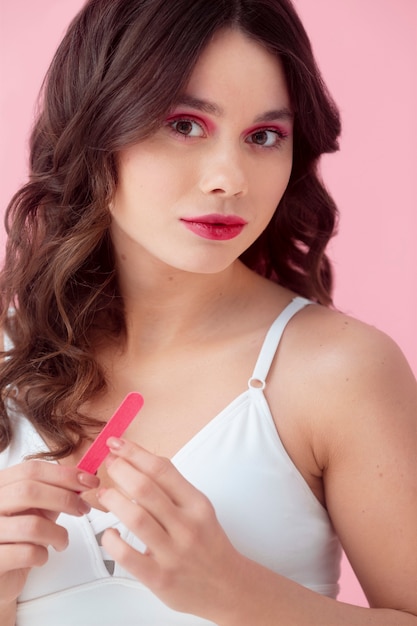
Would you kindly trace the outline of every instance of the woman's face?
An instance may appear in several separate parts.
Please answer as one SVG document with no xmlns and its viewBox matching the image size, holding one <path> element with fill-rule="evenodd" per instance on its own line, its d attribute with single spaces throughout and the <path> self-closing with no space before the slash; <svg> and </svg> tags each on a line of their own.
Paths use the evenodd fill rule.
<svg viewBox="0 0 417 626">
<path fill-rule="evenodd" d="M 290 99 L 282 67 L 279 61 L 261 46 L 238 31 L 228 29 L 218 32 L 199 58 L 185 92 L 158 131 L 147 139 L 120 152 L 118 163 L 118 184 L 111 207 L 112 217 L 112 236 L 119 264 L 143 268 L 160 267 L 198 273 L 214 273 L 226 269 L 255 241 L 268 224 L 287 186 L 292 166 L 292 116 Z"/>
</svg>

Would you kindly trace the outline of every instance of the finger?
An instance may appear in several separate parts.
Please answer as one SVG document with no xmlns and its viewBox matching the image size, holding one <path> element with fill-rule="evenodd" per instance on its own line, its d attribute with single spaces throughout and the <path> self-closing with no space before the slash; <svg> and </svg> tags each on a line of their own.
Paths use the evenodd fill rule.
<svg viewBox="0 0 417 626">
<path fill-rule="evenodd" d="M 103 535 L 102 540 L 102 545 L 112 558 L 135 577 L 140 582 L 151 589 L 155 587 L 161 576 L 161 569 L 156 561 L 148 553 L 142 554 L 130 546 L 123 540 L 115 529 L 107 529 Z"/>
<path fill-rule="evenodd" d="M 186 480 L 174 466 L 169 459 L 155 455 L 134 443 L 123 439 L 109 438 L 107 444 L 113 454 L 119 458 L 124 459 L 141 472 L 149 477 L 167 493 L 174 503 L 180 506 L 189 505 L 195 498 L 199 491 Z"/>
<path fill-rule="evenodd" d="M 0 515 L 10 516 L 18 514 L 31 509 L 43 509 L 48 511 L 63 512 L 72 515 L 80 516 L 89 512 L 91 507 L 75 492 L 66 489 L 31 480 L 22 480 L 22 481 L 5 485 L 0 491 Z"/>
<path fill-rule="evenodd" d="M 163 528 L 168 529 L 169 521 L 178 514 L 178 508 L 164 490 L 149 476 L 140 471 L 130 463 L 124 459 L 110 455 L 106 461 L 107 470 L 109 475 L 122 493 L 141 506 L 160 523 Z"/>
<path fill-rule="evenodd" d="M 18 482 L 22 480 L 30 480 L 58 486 L 75 491 L 83 491 L 95 488 L 99 485 L 99 479 L 95 476 L 71 466 L 65 466 L 55 463 L 37 460 L 30 460 L 8 468 L 0 472 L 0 488 L 4 486 Z"/>
<path fill-rule="evenodd" d="M 118 490 L 113 488 L 100 490 L 98 494 L 99 501 L 110 511 L 117 515 L 121 522 L 139 538 L 147 547 L 150 552 L 156 555 L 162 551 L 166 551 L 169 543 L 170 539 L 166 531 L 156 519 L 143 507 L 139 505 Z"/>
<path fill-rule="evenodd" d="M 25 584 L 30 568 L 20 568 L 22 569 L 9 571 L 6 573 L 0 576 L 0 595 L 1 593 L 0 601 L 5 605 L 13 603 L 20 594 Z"/>
<path fill-rule="evenodd" d="M 62 551 L 68 546 L 68 534 L 65 528 L 42 516 L 33 515 L 23 515 L 11 517 L 0 517 L 0 535 L 2 544 L 21 543 L 30 543 L 46 547 L 50 545 L 57 551 Z"/>
<path fill-rule="evenodd" d="M 46 547 L 29 543 L 16 543 L 14 544 L 0 544 L 0 575 L 12 571 L 44 565 L 48 559 L 48 551 Z"/>
</svg>

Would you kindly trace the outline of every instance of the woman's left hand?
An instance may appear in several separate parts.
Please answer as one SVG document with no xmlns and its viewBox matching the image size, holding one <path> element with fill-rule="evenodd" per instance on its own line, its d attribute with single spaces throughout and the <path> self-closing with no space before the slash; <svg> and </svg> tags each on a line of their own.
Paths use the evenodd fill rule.
<svg viewBox="0 0 417 626">
<path fill-rule="evenodd" d="M 217 621 L 219 617 L 233 611 L 234 604 L 239 602 L 238 584 L 239 574 L 245 566 L 246 558 L 235 550 L 218 521 L 213 507 L 208 499 L 185 479 L 168 459 L 156 456 L 129 441 L 110 438 L 108 444 L 112 453 L 106 462 L 109 476 L 115 482 L 115 487 L 100 490 L 98 496 L 100 503 L 113 513 L 148 547 L 144 555 L 125 543 L 115 529 L 108 529 L 103 536 L 102 545 L 117 562 L 145 585 L 167 605 L 175 610 L 195 614 L 210 620 Z"/>
</svg>

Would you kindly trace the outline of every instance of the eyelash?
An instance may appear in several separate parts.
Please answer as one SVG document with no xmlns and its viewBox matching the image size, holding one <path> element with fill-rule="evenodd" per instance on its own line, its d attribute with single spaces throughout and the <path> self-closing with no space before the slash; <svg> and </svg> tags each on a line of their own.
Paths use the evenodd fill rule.
<svg viewBox="0 0 417 626">
<path fill-rule="evenodd" d="M 248 134 L 248 138 L 253 137 L 258 134 L 267 133 L 273 133 L 276 137 L 276 142 L 272 145 L 268 146 L 263 144 L 257 144 L 252 141 L 247 142 L 257 147 L 264 149 L 276 149 L 280 148 L 283 142 L 288 136 L 288 134 L 281 130 L 277 128 L 260 128 L 253 131 Z"/>
<path fill-rule="evenodd" d="M 182 122 L 183 123 L 196 124 L 202 130 L 202 134 L 197 136 L 201 137 L 206 135 L 206 131 L 202 123 L 192 118 L 184 117 L 180 117 L 168 120 L 168 125 L 176 135 L 181 135 L 185 139 L 191 136 L 180 132 L 174 126 Z"/>
<path fill-rule="evenodd" d="M 174 135 L 179 136 L 185 141 L 195 138 L 205 137 L 207 133 L 205 126 L 202 122 L 191 117 L 181 116 L 173 119 L 169 119 L 167 123 Z M 272 145 L 268 146 L 261 144 L 257 144 L 253 141 L 246 141 L 257 148 L 265 150 L 277 149 L 281 147 L 282 142 L 288 137 L 287 133 L 275 127 L 271 128 L 266 127 L 266 128 L 261 127 L 251 131 L 247 136 L 247 139 L 261 133 L 272 133 L 276 135 L 277 141 Z M 201 130 L 202 134 L 196 135 L 188 135 L 177 130 L 175 126 L 181 122 L 183 123 L 196 124 Z"/>
</svg>

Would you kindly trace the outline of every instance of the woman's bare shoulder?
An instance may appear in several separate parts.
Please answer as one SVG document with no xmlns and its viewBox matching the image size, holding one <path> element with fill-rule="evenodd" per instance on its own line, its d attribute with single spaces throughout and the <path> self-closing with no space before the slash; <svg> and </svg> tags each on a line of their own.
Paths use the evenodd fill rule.
<svg viewBox="0 0 417 626">
<path fill-rule="evenodd" d="M 305 433 L 314 459 L 323 479 L 326 505 L 337 532 L 372 606 L 404 606 L 415 612 L 415 591 L 410 581 L 415 580 L 416 518 L 417 513 L 415 505 L 417 440 L 415 436 L 417 424 L 417 384 L 410 367 L 400 349 L 392 339 L 378 329 L 343 314 L 313 306 L 304 309 L 284 335 L 282 361 L 288 360 L 297 380 L 293 383 L 281 367 L 287 388 L 280 386 L 287 396 L 292 415 L 301 416 L 299 423 L 306 424 Z"/>
<path fill-rule="evenodd" d="M 314 422 L 314 427 L 330 433 L 337 423 L 337 433 L 349 428 L 358 420 L 363 420 L 365 416 L 378 415 L 380 420 L 415 419 L 417 415 L 417 384 L 411 368 L 399 347 L 388 335 L 374 327 L 337 311 L 314 305 L 306 307 L 291 320 L 284 335 L 272 374 L 272 387 L 281 393 L 285 390 L 290 409 Z"/>
<path fill-rule="evenodd" d="M 414 378 L 410 368 L 401 350 L 394 340 L 381 330 L 343 313 L 315 305 L 307 307 L 291 321 L 289 327 L 283 338 L 283 346 L 287 344 L 288 353 L 292 353 L 297 359 L 301 356 L 304 363 L 309 367 L 314 362 L 316 375 L 330 377 L 332 384 L 353 381 L 358 382 L 381 377 L 384 378 L 388 373 L 395 378 L 404 376 Z"/>
</svg>

